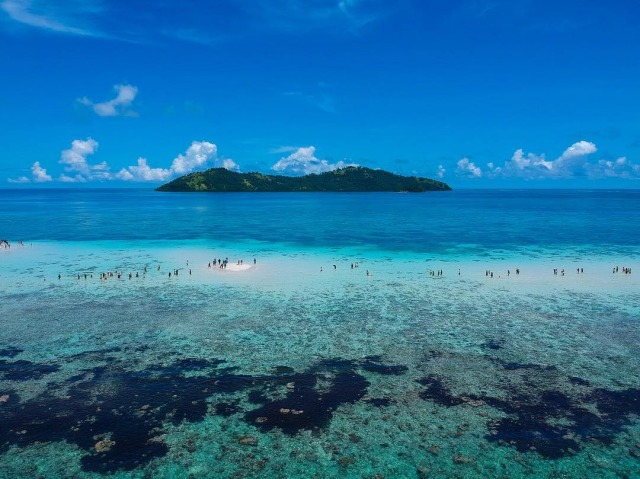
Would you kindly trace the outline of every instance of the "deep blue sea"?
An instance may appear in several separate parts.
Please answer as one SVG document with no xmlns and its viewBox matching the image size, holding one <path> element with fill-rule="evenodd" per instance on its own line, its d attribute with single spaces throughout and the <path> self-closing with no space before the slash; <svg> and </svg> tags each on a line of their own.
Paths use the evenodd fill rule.
<svg viewBox="0 0 640 479">
<path fill-rule="evenodd" d="M 232 241 L 249 238 L 264 242 L 287 243 L 302 247 L 316 246 L 335 247 L 364 245 L 392 251 L 444 252 L 472 246 L 480 254 L 493 249 L 520 250 L 524 247 L 583 247 L 587 245 L 597 248 L 637 247 L 640 222 L 640 190 L 463 190 L 431 194 L 355 193 L 333 194 L 257 193 L 219 194 L 161 193 L 150 190 L 121 189 L 83 190 L 17 190 L 0 190 L 2 205 L 1 232 L 6 237 L 16 239 L 66 241 L 117 240 L 191 240 L 196 239 Z"/>
<path fill-rule="evenodd" d="M 10 242 L 0 248 L 0 478 L 46 477 L 277 478 L 573 477 L 640 478 L 640 190 L 463 190 L 433 193 L 183 194 L 131 189 L 0 189 L 0 238 Z"/>
</svg>

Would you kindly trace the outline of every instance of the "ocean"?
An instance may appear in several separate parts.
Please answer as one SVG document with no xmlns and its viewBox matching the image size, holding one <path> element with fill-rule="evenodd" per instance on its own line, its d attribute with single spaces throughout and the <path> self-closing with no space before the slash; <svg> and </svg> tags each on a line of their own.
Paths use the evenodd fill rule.
<svg viewBox="0 0 640 479">
<path fill-rule="evenodd" d="M 640 190 L 465 190 L 416 194 L 375 193 L 187 194 L 138 189 L 0 189 L 0 238 L 10 241 L 0 251 L 0 477 L 278 478 L 579 477 L 625 478 L 640 477 Z"/>
</svg>

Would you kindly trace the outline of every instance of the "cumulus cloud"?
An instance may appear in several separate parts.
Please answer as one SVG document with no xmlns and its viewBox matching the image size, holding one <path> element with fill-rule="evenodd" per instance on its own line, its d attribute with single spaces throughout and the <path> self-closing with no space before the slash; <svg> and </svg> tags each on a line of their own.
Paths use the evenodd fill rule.
<svg viewBox="0 0 640 479">
<path fill-rule="evenodd" d="M 326 160 L 318 159 L 315 155 L 316 149 L 313 145 L 308 147 L 301 147 L 286 157 L 282 157 L 278 162 L 274 164 L 271 168 L 273 170 L 295 175 L 301 175 L 321 173 L 351 166 L 357 166 L 356 164 L 339 161 L 335 163 L 330 163 Z"/>
<path fill-rule="evenodd" d="M 46 169 L 41 166 L 39 161 L 37 161 L 32 165 L 31 169 L 33 176 L 35 182 L 48 182 L 52 181 L 52 176 L 48 175 Z"/>
<path fill-rule="evenodd" d="M 150 166 L 145 158 L 139 158 L 136 164 L 122 169 L 114 175 L 105 161 L 95 164 L 88 163 L 87 158 L 95 153 L 100 145 L 90 137 L 85 140 L 74 140 L 70 148 L 61 153 L 60 163 L 64 165 L 66 174 L 62 174 L 59 178 L 60 182 L 73 183 L 82 183 L 92 181 L 123 180 L 128 181 L 165 181 L 172 176 L 189 173 L 216 156 L 216 146 L 208 142 L 193 142 L 184 154 L 180 154 L 174 159 L 170 168 L 154 168 Z"/>
<path fill-rule="evenodd" d="M 112 178 L 106 161 L 98 164 L 91 164 L 87 161 L 87 157 L 94 154 L 97 150 L 99 145 L 98 142 L 91 138 L 84 140 L 73 140 L 70 148 L 62 151 L 59 163 L 63 164 L 65 171 L 71 175 L 63 174 L 59 179 L 64 182 L 84 182 L 94 180 L 108 180 Z"/>
<path fill-rule="evenodd" d="M 615 160 L 601 160 L 596 164 L 591 166 L 588 170 L 588 176 L 595 178 L 615 178 L 636 179 L 640 179 L 640 164 L 633 163 L 625 157 L 620 157 Z"/>
<path fill-rule="evenodd" d="M 212 143 L 204 141 L 194 141 L 184 154 L 180 154 L 173 160 L 170 168 L 152 168 L 147 162 L 146 158 L 139 158 L 136 165 L 131 166 L 121 169 L 115 176 L 116 179 L 127 181 L 167 181 L 171 176 L 188 174 L 207 163 L 212 162 L 214 166 L 238 171 L 239 167 L 233 160 L 226 158 L 217 158 L 217 146 Z"/>
<path fill-rule="evenodd" d="M 140 157 L 135 164 L 121 169 L 116 173 L 112 173 L 106 160 L 92 165 L 87 159 L 98 151 L 99 143 L 90 137 L 85 140 L 79 139 L 72 141 L 70 149 L 62 150 L 59 163 L 64 165 L 64 171 L 56 180 L 65 183 L 84 183 L 94 181 L 106 181 L 115 180 L 149 182 L 156 182 L 165 181 L 174 176 L 187 174 L 209 163 L 213 166 L 238 171 L 240 166 L 232 159 L 217 157 L 217 145 L 206 141 L 194 141 L 185 152 L 174 158 L 169 168 L 152 167 L 145 158 Z M 54 180 L 39 163 L 35 162 L 31 168 L 32 178 L 25 176 L 6 179 L 10 183 L 50 182 Z"/>
<path fill-rule="evenodd" d="M 137 116 L 137 113 L 131 110 L 131 105 L 138 93 L 138 88 L 132 85 L 116 85 L 113 87 L 116 93 L 116 97 L 111 100 L 99 103 L 95 103 L 86 97 L 79 98 L 77 101 L 82 104 L 91 108 L 97 115 L 105 117 L 124 116 Z"/>
<path fill-rule="evenodd" d="M 61 156 L 60 163 L 65 165 L 65 171 L 75 171 L 81 174 L 90 175 L 90 168 L 87 162 L 87 156 L 94 154 L 100 144 L 91 138 L 87 138 L 87 140 L 73 140 L 71 148 L 62 151 Z"/>
<path fill-rule="evenodd" d="M 442 164 L 438 165 L 438 169 L 436 175 L 438 178 L 442 178 L 445 176 L 446 170 L 443 166 Z"/>
<path fill-rule="evenodd" d="M 182 175 L 190 172 L 206 163 L 209 159 L 217 157 L 217 145 L 205 141 L 203 142 L 193 142 L 184 154 L 181 154 L 172 161 L 171 172 Z"/>
<path fill-rule="evenodd" d="M 630 161 L 625 157 L 620 157 L 614 160 L 606 160 L 592 161 L 589 156 L 598 151 L 596 145 L 590 141 L 581 140 L 568 147 L 560 156 L 553 160 L 546 159 L 545 154 L 525 153 L 523 149 L 516 150 L 510 159 L 500 166 L 491 162 L 486 165 L 485 171 L 465 158 L 458 161 L 456 173 L 460 176 L 471 178 L 519 178 L 529 180 L 552 179 L 566 179 L 579 177 L 595 179 L 610 178 L 640 179 L 640 165 Z"/>
<path fill-rule="evenodd" d="M 148 164 L 146 158 L 139 158 L 136 165 L 121 169 L 115 176 L 118 179 L 128 181 L 166 181 L 171 176 L 172 172 L 170 169 L 156 168 L 151 168 Z"/>
<path fill-rule="evenodd" d="M 492 163 L 487 165 L 492 176 L 518 177 L 529 178 L 542 178 L 550 175 L 554 168 L 553 162 L 547 161 L 544 154 L 540 155 L 529 153 L 525 154 L 524 149 L 519 149 L 515 151 L 510 160 L 506 161 L 503 166 L 496 166 Z"/>
<path fill-rule="evenodd" d="M 570 159 L 587 155 L 596 152 L 597 148 L 595 144 L 587 141 L 582 140 L 572 145 L 564 151 L 557 161 L 562 162 Z"/>
<path fill-rule="evenodd" d="M 547 160 L 544 154 L 525 153 L 522 149 L 516 150 L 510 160 L 505 162 L 504 166 L 491 169 L 493 176 L 516 177 L 528 179 L 559 178 L 568 178 L 576 176 L 585 176 L 590 165 L 586 157 L 597 151 L 596 145 L 587 141 L 580 141 L 568 147 L 556 160 Z"/>
<path fill-rule="evenodd" d="M 477 166 L 466 157 L 461 159 L 457 163 L 456 173 L 460 176 L 471 178 L 478 178 L 482 177 L 482 172 L 481 168 Z"/>
<path fill-rule="evenodd" d="M 32 181 L 37 183 L 48 182 L 52 182 L 52 176 L 48 175 L 46 169 L 41 166 L 39 161 L 35 161 L 31 167 L 32 179 L 25 176 L 22 176 L 16 179 L 9 178 L 7 181 L 10 183 L 14 183 L 18 184 L 23 183 L 29 183 Z"/>
<path fill-rule="evenodd" d="M 239 171 L 239 165 L 232 160 L 233 159 L 222 159 L 219 166 L 228 170 L 235 171 Z"/>
</svg>

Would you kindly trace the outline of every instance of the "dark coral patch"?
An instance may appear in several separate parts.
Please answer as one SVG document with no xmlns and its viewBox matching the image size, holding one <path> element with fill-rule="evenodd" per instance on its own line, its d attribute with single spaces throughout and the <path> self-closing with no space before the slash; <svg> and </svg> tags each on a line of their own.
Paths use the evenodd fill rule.
<svg viewBox="0 0 640 479">
<path fill-rule="evenodd" d="M 547 459 L 556 459 L 564 457 L 579 450 L 581 446 L 569 435 L 569 431 L 564 428 L 552 426 L 543 420 L 525 415 L 517 418 L 502 418 L 494 426 L 495 434 L 488 437 L 492 441 L 499 441 L 503 444 L 516 448 L 519 452 L 535 452 Z"/>
<path fill-rule="evenodd" d="M 381 356 L 369 356 L 360 362 L 360 367 L 366 371 L 384 375 L 399 375 L 403 374 L 407 371 L 407 367 L 403 365 L 386 365 L 381 362 Z"/>
<path fill-rule="evenodd" d="M 421 397 L 435 402 L 440 405 L 450 407 L 464 404 L 477 405 L 486 404 L 499 410 L 508 415 L 489 424 L 488 440 L 512 447 L 521 452 L 535 452 L 546 459 L 556 459 L 574 454 L 582 448 L 580 440 L 594 441 L 610 444 L 623 427 L 629 424 L 632 418 L 640 415 L 640 390 L 631 388 L 621 391 L 612 391 L 600 388 L 583 393 L 569 394 L 563 391 L 548 389 L 546 379 L 535 376 L 527 377 L 525 384 L 508 386 L 503 398 L 486 395 L 454 395 L 440 377 L 432 375 L 419 380 L 427 388 L 420 392 Z M 550 372 L 549 367 L 526 364 L 516 368 Z M 566 390 L 570 391 L 575 381 L 569 381 Z"/>
<path fill-rule="evenodd" d="M 6 380 L 21 381 L 39 379 L 46 375 L 60 370 L 60 366 L 56 365 L 42 364 L 35 363 L 25 360 L 10 361 L 0 360 L 0 372 Z"/>
<path fill-rule="evenodd" d="M 575 385 L 586 386 L 590 386 L 590 382 L 584 379 L 574 376 L 569 376 L 568 378 L 571 383 Z"/>
<path fill-rule="evenodd" d="M 330 421 L 334 412 L 341 404 L 352 403 L 361 399 L 366 395 L 369 384 L 366 379 L 352 370 L 336 372 L 327 371 L 329 385 L 326 390 L 317 388 L 317 376 L 310 374 L 301 374 L 288 377 L 293 384 L 293 388 L 284 399 L 268 402 L 259 408 L 249 412 L 244 416 L 248 422 L 265 431 L 278 427 L 286 434 L 294 435 L 303 429 L 317 429 L 326 427 Z M 331 363 L 331 367 L 335 367 L 341 369 L 345 367 L 345 362 Z M 330 363 L 325 362 L 321 365 L 326 366 Z"/>
<path fill-rule="evenodd" d="M 13 347 L 10 347 L 6 348 L 0 349 L 0 357 L 8 357 L 12 358 L 23 352 L 23 350 L 18 348 Z"/>
<path fill-rule="evenodd" d="M 391 406 L 392 402 L 389 398 L 372 398 L 367 402 L 372 405 L 379 408 Z"/>
<path fill-rule="evenodd" d="M 340 405 L 353 403 L 360 400 L 366 395 L 370 384 L 357 370 L 361 369 L 366 371 L 384 375 L 395 375 L 402 374 L 407 370 L 406 366 L 395 366 L 385 365 L 380 356 L 370 356 L 361 361 L 336 358 L 327 358 L 310 367 L 306 373 L 294 374 L 284 374 L 278 377 L 277 386 L 287 385 L 288 389 L 286 397 L 272 401 L 268 400 L 266 396 L 254 393 L 250 395 L 250 401 L 262 403 L 261 407 L 246 413 L 245 418 L 248 422 L 265 431 L 278 427 L 286 434 L 293 435 L 304 429 L 311 430 L 324 428 L 330 421 L 334 412 Z M 375 406 L 388 406 L 387 400 L 381 399 Z M 268 380 L 273 385 L 275 377 Z M 268 384 L 266 390 L 270 389 Z"/>
<path fill-rule="evenodd" d="M 619 418 L 621 412 L 626 414 L 640 415 L 640 389 L 630 388 L 619 391 L 611 391 L 599 388 L 594 390 L 591 396 L 595 401 L 598 411 L 604 416 L 608 418 Z"/>
<path fill-rule="evenodd" d="M 429 399 L 442 406 L 456 406 L 462 404 L 463 400 L 451 394 L 449 390 L 444 384 L 442 380 L 436 376 L 432 375 L 421 379 L 417 381 L 427 388 L 419 393 L 422 399 Z"/>
<path fill-rule="evenodd" d="M 503 341 L 489 340 L 481 345 L 482 349 L 495 350 L 493 351 L 503 349 L 503 345 L 504 343 Z"/>
<path fill-rule="evenodd" d="M 239 406 L 237 401 L 233 402 L 220 402 L 215 404 L 214 409 L 215 414 L 225 417 L 228 417 L 242 411 L 242 410 Z"/>
<path fill-rule="evenodd" d="M 227 417 L 240 412 L 239 399 L 218 402 L 210 409 L 209 398 L 214 395 L 243 392 L 259 408 L 246 414 L 245 419 L 265 430 L 277 427 L 292 435 L 301 429 L 313 429 L 327 426 L 337 406 L 361 400 L 366 394 L 369 382 L 356 371 L 360 366 L 359 361 L 337 360 L 324 360 L 299 374 L 284 366 L 275 374 L 257 376 L 234 374 L 235 367 L 218 368 L 225 361 L 184 358 L 165 366 L 153 366 L 142 370 L 126 368 L 118 359 L 92 350 L 90 357 L 107 364 L 85 369 L 63 383 L 50 383 L 48 391 L 31 400 L 20 402 L 17 395 L 10 392 L 0 408 L 0 454 L 12 446 L 22 447 L 41 442 L 66 441 L 86 450 L 82 465 L 84 471 L 104 473 L 135 469 L 169 452 L 164 440 L 164 424 L 202 421 L 210 412 Z M 20 361 L 11 362 L 1 361 L 0 370 L 5 378 L 37 379 L 50 372 L 58 371 L 59 367 Z M 384 375 L 387 367 L 379 361 L 369 361 L 375 363 L 377 372 Z M 269 399 L 281 396 L 283 389 L 288 393 L 284 399 Z M 257 421 L 257 417 L 266 417 L 266 422 Z M 78 359 L 86 360 L 88 355 L 81 355 Z M 64 396 L 56 395 L 61 390 L 65 390 Z"/>
<path fill-rule="evenodd" d="M 204 370 L 213 368 L 217 368 L 221 364 L 225 363 L 225 360 L 215 359 L 187 358 L 179 359 L 176 364 L 179 368 L 191 370 Z"/>
<path fill-rule="evenodd" d="M 255 391 L 250 391 L 248 395 L 248 399 L 249 403 L 254 404 L 263 404 L 269 401 L 268 397 L 262 392 L 261 391 L 257 391 L 253 390 Z"/>
<path fill-rule="evenodd" d="M 7 402 L 0 410 L 0 453 L 12 445 L 25 446 L 37 442 L 51 442 L 64 440 L 77 445 L 89 452 L 82 460 L 83 470 L 106 473 L 122 470 L 131 470 L 167 453 L 168 448 L 162 439 L 163 424 L 200 421 L 206 416 L 208 409 L 207 399 L 213 391 L 210 376 L 186 377 L 183 373 L 189 370 L 175 364 L 165 367 L 155 367 L 144 371 L 127 370 L 118 363 L 109 361 L 116 364 L 88 369 L 66 381 L 66 390 L 64 398 L 54 394 L 64 386 L 57 384 L 50 385 L 50 391 L 25 403 Z M 206 364 L 196 361 L 180 364 L 198 369 Z M 29 371 L 49 370 L 43 365 L 29 365 Z M 242 378 L 235 381 L 237 388 L 242 388 Z M 103 438 L 108 447 L 101 447 L 99 438 Z M 215 366 L 219 361 L 206 363 L 207 367 Z M 38 375 L 31 373 L 32 378 Z"/>
<path fill-rule="evenodd" d="M 288 366 L 284 366 L 280 365 L 282 366 L 277 366 L 272 369 L 272 373 L 277 375 L 282 374 L 291 374 L 295 372 L 294 368 L 292 368 Z"/>
</svg>

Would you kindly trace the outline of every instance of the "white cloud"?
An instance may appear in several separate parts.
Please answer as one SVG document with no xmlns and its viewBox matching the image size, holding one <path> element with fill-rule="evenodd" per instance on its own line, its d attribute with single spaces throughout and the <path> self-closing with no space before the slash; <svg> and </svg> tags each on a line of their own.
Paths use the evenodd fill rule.
<svg viewBox="0 0 640 479">
<path fill-rule="evenodd" d="M 87 181 L 88 180 L 84 177 L 78 174 L 72 177 L 64 174 L 61 174 L 58 180 L 64 183 L 86 183 Z"/>
<path fill-rule="evenodd" d="M 173 160 L 171 168 L 172 173 L 182 175 L 188 173 L 201 166 L 211 159 L 216 157 L 217 153 L 217 146 L 209 142 L 200 142 L 194 141 L 184 154 L 181 154 Z"/>
<path fill-rule="evenodd" d="M 482 172 L 481 168 L 477 166 L 466 157 L 461 159 L 457 162 L 457 166 L 456 173 L 460 176 L 471 178 L 478 178 L 482 177 Z"/>
<path fill-rule="evenodd" d="M 235 163 L 232 159 L 222 159 L 220 165 L 223 168 L 233 171 L 239 171 L 239 165 Z"/>
<path fill-rule="evenodd" d="M 31 169 L 33 176 L 35 182 L 48 182 L 52 181 L 52 176 L 48 175 L 46 169 L 41 167 L 39 161 L 37 161 L 32 165 Z"/>
<path fill-rule="evenodd" d="M 37 183 L 50 182 L 52 181 L 52 176 L 48 175 L 46 169 L 41 166 L 39 161 L 35 161 L 31 167 L 32 179 L 30 179 L 26 176 L 22 176 L 16 179 L 9 178 L 7 181 L 10 183 L 19 184 L 29 183 L 33 181 Z"/>
<path fill-rule="evenodd" d="M 84 28 L 70 25 L 75 22 L 65 17 L 72 16 L 72 12 L 80 10 L 88 11 L 90 8 L 84 7 L 79 3 L 67 0 L 66 2 L 49 2 L 33 0 L 5 0 L 0 3 L 0 8 L 13 20 L 21 24 L 54 32 L 61 33 L 88 36 L 96 36 L 96 33 Z"/>
<path fill-rule="evenodd" d="M 145 158 L 139 158 L 136 164 L 123 168 L 115 174 L 111 173 L 109 166 L 106 161 L 95 164 L 89 163 L 87 159 L 98 150 L 99 143 L 90 137 L 85 140 L 73 140 L 70 148 L 62 151 L 59 163 L 64 165 L 64 172 L 56 180 L 66 183 L 83 183 L 93 181 L 104 181 L 113 180 L 158 182 L 167 180 L 174 176 L 187 174 L 211 162 L 213 166 L 238 171 L 240 166 L 230 158 L 218 158 L 217 153 L 217 145 L 204 141 L 194 141 L 185 152 L 174 158 L 169 168 L 155 168 L 150 165 Z M 10 178 L 6 181 L 12 183 L 47 182 L 53 179 L 39 163 L 35 162 L 31 168 L 33 179 L 23 176 L 16 179 Z"/>
<path fill-rule="evenodd" d="M 0 22 L 6 21 L 22 27 L 59 34 L 89 36 L 144 44 L 164 42 L 167 37 L 208 45 L 226 41 L 232 41 L 249 32 L 274 30 L 278 31 L 304 33 L 318 29 L 331 34 L 357 33 L 365 26 L 386 17 L 406 2 L 388 2 L 374 0 L 233 0 L 233 18 L 231 22 L 225 20 L 222 14 L 209 19 L 206 15 L 195 15 L 187 25 L 183 20 L 185 7 L 184 2 L 137 2 L 144 6 L 144 21 L 140 21 L 140 10 L 131 6 L 131 2 L 99 0 L 0 0 Z"/>
<path fill-rule="evenodd" d="M 561 156 L 554 160 L 547 160 L 544 154 L 538 155 L 533 153 L 529 153 L 525 155 L 523 150 L 519 149 L 515 151 L 510 161 L 505 162 L 504 167 L 492 169 L 493 176 L 514 177 L 529 179 L 558 178 L 568 178 L 576 176 L 585 176 L 590 165 L 586 157 L 590 154 L 597 151 L 596 145 L 590 142 L 584 141 L 579 141 L 566 149 Z"/>
<path fill-rule="evenodd" d="M 566 179 L 580 177 L 585 177 L 594 179 L 611 178 L 640 179 L 640 165 L 630 161 L 625 157 L 620 157 L 615 160 L 605 160 L 593 161 L 589 159 L 589 155 L 599 151 L 594 143 L 582 140 L 571 145 L 556 160 L 547 160 L 544 154 L 526 153 L 521 149 L 515 151 L 510 160 L 504 162 L 503 166 L 497 166 L 492 162 L 488 163 L 486 173 L 465 158 L 458 162 L 457 174 L 472 178 L 489 177 L 487 178 L 520 178 L 528 180 L 551 179 Z"/>
<path fill-rule="evenodd" d="M 547 161 L 544 154 L 538 155 L 531 153 L 525 154 L 522 149 L 518 149 L 514 153 L 509 161 L 506 161 L 502 167 L 495 167 L 492 162 L 488 166 L 492 176 L 518 177 L 529 178 L 538 178 L 550 176 L 553 172 L 554 166 L 553 162 Z"/>
<path fill-rule="evenodd" d="M 194 141 L 184 154 L 180 154 L 173 160 L 170 168 L 152 168 L 147 162 L 146 158 L 139 158 L 136 165 L 127 167 L 120 170 L 115 176 L 116 179 L 127 181 L 165 181 L 174 176 L 187 174 L 204 165 L 210 162 L 215 166 L 237 171 L 240 167 L 231 159 L 217 158 L 217 146 L 212 143 L 204 141 Z"/>
<path fill-rule="evenodd" d="M 146 158 L 139 158 L 137 161 L 137 165 L 121 169 L 115 176 L 118 179 L 129 181 L 157 181 L 155 182 L 166 181 L 171 176 L 172 172 L 170 169 L 156 168 L 151 168 L 148 164 Z"/>
<path fill-rule="evenodd" d="M 21 176 L 21 177 L 15 179 L 11 178 L 9 178 L 6 180 L 10 183 L 15 184 L 19 184 L 30 183 L 30 179 L 25 176 Z"/>
<path fill-rule="evenodd" d="M 105 162 L 96 165 L 92 165 L 87 162 L 87 157 L 95 153 L 99 146 L 98 142 L 88 137 L 87 140 L 74 140 L 70 149 L 62 151 L 59 163 L 65 165 L 65 172 L 76 173 L 75 181 L 89 180 L 94 179 L 109 179 L 108 168 Z M 69 181 L 70 176 L 65 175 L 66 179 L 62 181 Z"/>
<path fill-rule="evenodd" d="M 436 175 L 438 178 L 442 178 L 445 176 L 446 170 L 443 166 L 442 164 L 438 165 L 438 169 Z"/>
<path fill-rule="evenodd" d="M 584 140 L 575 143 L 565 150 L 561 156 L 556 160 L 561 162 L 570 159 L 587 155 L 596 152 L 597 148 L 595 144 Z"/>
<path fill-rule="evenodd" d="M 290 174 L 306 174 L 319 173 L 331 171 L 349 166 L 358 166 L 355 164 L 342 161 L 335 163 L 330 163 L 326 160 L 320 160 L 315 155 L 316 148 L 313 146 L 299 148 L 288 156 L 282 158 L 270 168 L 273 170 L 284 172 Z"/>
<path fill-rule="evenodd" d="M 615 160 L 601 160 L 596 164 L 589 166 L 587 174 L 592 178 L 613 178 L 636 179 L 640 179 L 640 164 L 633 163 L 625 157 L 620 157 Z"/>
<path fill-rule="evenodd" d="M 122 116 L 138 116 L 135 112 L 130 109 L 132 103 L 136 97 L 138 92 L 138 88 L 132 85 L 115 85 L 116 96 L 114 99 L 99 103 L 94 103 L 86 97 L 79 98 L 78 102 L 91 108 L 97 115 L 105 117 Z"/>
</svg>

